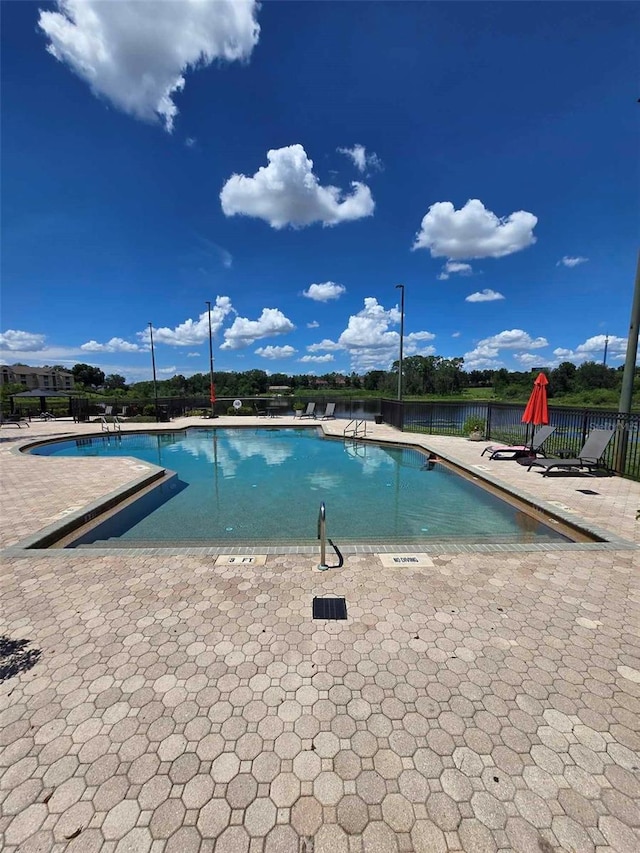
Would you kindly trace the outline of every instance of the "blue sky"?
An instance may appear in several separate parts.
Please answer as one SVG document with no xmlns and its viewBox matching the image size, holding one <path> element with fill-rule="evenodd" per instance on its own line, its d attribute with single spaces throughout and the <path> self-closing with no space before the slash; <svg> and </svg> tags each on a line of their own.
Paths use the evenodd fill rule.
<svg viewBox="0 0 640 853">
<path fill-rule="evenodd" d="M 335 2 L 164 2 L 69 0 L 59 3 L 2 3 L 2 285 L 0 359 L 31 364 L 88 362 L 133 381 L 151 377 L 147 329 L 152 321 L 160 376 L 208 371 L 207 299 L 214 304 L 215 369 L 321 374 L 387 368 L 398 355 L 400 282 L 406 286 L 405 353 L 465 357 L 466 368 L 504 367 L 515 369 L 602 359 L 604 335 L 609 334 L 609 365 L 620 365 L 624 356 L 637 252 L 638 204 L 637 3 Z"/>
</svg>

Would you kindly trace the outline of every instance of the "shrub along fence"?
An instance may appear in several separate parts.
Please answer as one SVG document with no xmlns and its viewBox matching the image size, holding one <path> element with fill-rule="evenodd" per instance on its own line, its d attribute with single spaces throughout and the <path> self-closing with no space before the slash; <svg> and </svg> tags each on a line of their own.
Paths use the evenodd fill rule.
<svg viewBox="0 0 640 853">
<path fill-rule="evenodd" d="M 456 436 L 465 436 L 464 425 L 469 417 L 480 417 L 485 423 L 484 433 L 487 439 L 503 443 L 519 443 L 530 437 L 532 427 L 522 423 L 523 405 L 486 402 L 404 402 L 382 399 L 381 410 L 385 422 L 403 431 Z M 604 461 L 610 470 L 627 477 L 640 480 L 640 414 L 623 415 L 613 411 L 566 408 L 549 406 L 549 421 L 557 428 L 544 447 L 549 455 L 568 449 L 574 456 L 583 445 L 589 432 L 595 428 L 616 429 L 616 434 L 605 452 Z"/>
</svg>

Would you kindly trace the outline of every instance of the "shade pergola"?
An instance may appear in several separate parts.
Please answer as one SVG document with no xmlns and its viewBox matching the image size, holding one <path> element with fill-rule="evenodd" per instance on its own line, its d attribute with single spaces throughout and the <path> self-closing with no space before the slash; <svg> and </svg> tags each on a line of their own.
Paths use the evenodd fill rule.
<svg viewBox="0 0 640 853">
<path fill-rule="evenodd" d="M 67 398 L 69 401 L 69 409 L 71 414 L 71 401 L 77 397 L 77 395 L 62 391 L 39 389 L 34 389 L 10 395 L 10 403 L 12 413 L 14 409 L 14 398 L 27 399 L 39 398 L 40 402 L 40 413 L 47 412 L 46 400 L 52 398 Z"/>
</svg>

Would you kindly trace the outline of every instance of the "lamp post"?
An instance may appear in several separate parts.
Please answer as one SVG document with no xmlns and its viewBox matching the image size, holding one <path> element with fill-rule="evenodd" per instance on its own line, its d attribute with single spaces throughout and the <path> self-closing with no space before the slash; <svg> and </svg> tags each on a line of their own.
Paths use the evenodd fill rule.
<svg viewBox="0 0 640 853">
<path fill-rule="evenodd" d="M 215 419 L 215 393 L 213 359 L 213 345 L 212 336 L 211 313 L 211 302 L 206 300 L 208 311 L 209 350 L 210 360 L 210 400 L 211 408 L 210 417 Z"/>
<path fill-rule="evenodd" d="M 156 422 L 158 422 L 158 403 L 157 386 L 156 369 L 153 336 L 153 331 L 152 322 L 147 323 L 149 327 L 152 362 L 153 377 L 154 397 L 154 403 Z"/>
<path fill-rule="evenodd" d="M 405 286 L 400 284 L 395 287 L 401 290 L 401 309 L 400 332 L 399 359 L 398 382 L 398 386 L 397 397 L 398 401 L 402 401 L 402 387 L 403 365 L 403 348 L 404 326 L 404 308 Z"/>
</svg>

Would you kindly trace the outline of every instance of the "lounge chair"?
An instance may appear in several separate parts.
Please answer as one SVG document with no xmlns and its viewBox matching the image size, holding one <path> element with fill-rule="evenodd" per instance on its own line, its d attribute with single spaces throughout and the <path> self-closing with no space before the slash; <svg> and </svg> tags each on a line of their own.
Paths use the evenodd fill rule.
<svg viewBox="0 0 640 853">
<path fill-rule="evenodd" d="M 315 418 L 316 416 L 315 412 L 316 404 L 315 402 L 309 402 L 305 410 L 300 413 L 300 418 Z"/>
<path fill-rule="evenodd" d="M 331 403 L 327 403 L 324 414 L 321 417 L 321 419 L 335 419 L 335 408 L 336 404 L 332 402 Z"/>
<path fill-rule="evenodd" d="M 11 414 L 7 415 L 0 415 L 0 426 L 16 426 L 20 428 L 24 425 L 30 427 L 29 422 L 23 417 L 17 414 Z"/>
<path fill-rule="evenodd" d="M 557 457 L 531 460 L 527 470 L 530 471 L 533 466 L 544 468 L 543 476 L 547 475 L 551 469 L 587 469 L 591 472 L 600 467 L 606 467 L 600 462 L 606 448 L 612 439 L 615 432 L 615 429 L 592 429 L 583 446 L 575 458 L 563 458 Z"/>
<path fill-rule="evenodd" d="M 266 409 L 264 408 L 259 408 L 254 402 L 254 408 L 255 412 L 258 417 L 266 417 L 268 414 Z"/>
<path fill-rule="evenodd" d="M 530 445 L 518 445 L 500 446 L 492 445 L 487 447 L 482 451 L 481 456 L 490 453 L 489 460 L 498 459 L 516 459 L 541 453 L 544 457 L 546 454 L 541 447 L 556 429 L 556 426 L 547 425 L 539 428 L 534 435 Z"/>
</svg>

